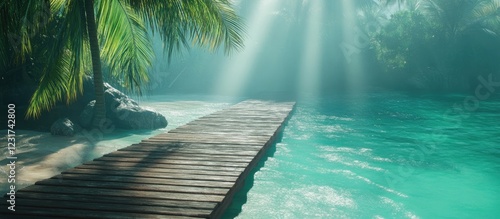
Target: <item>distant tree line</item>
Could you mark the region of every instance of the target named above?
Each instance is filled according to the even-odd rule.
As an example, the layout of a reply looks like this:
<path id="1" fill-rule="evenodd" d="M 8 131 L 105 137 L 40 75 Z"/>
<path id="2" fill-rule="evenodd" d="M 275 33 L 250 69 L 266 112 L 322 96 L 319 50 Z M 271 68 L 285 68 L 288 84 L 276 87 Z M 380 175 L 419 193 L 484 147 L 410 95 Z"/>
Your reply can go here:
<path id="1" fill-rule="evenodd" d="M 439 91 L 464 91 L 476 87 L 478 77 L 492 75 L 498 77 L 500 72 L 500 1 L 496 0 L 392 0 L 387 1 L 362 1 L 361 7 L 365 18 L 379 18 L 389 17 L 384 21 L 380 21 L 381 27 L 377 33 L 370 36 L 370 43 L 373 56 L 381 70 L 380 77 L 386 86 L 398 88 Z"/>

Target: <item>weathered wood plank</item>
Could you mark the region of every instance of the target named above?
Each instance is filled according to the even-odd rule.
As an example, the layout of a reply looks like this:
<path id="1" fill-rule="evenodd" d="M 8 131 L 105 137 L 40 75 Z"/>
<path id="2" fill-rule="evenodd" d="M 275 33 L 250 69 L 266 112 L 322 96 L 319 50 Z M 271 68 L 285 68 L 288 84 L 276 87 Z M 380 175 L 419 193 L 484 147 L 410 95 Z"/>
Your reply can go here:
<path id="1" fill-rule="evenodd" d="M 16 198 L 23 199 L 36 199 L 41 201 L 48 200 L 58 201 L 62 202 L 69 201 L 75 201 L 79 202 L 83 205 L 90 203 L 105 203 L 124 204 L 131 205 L 152 206 L 156 206 L 175 207 L 182 206 L 186 208 L 203 209 L 212 209 L 218 204 L 214 202 L 200 202 L 180 200 L 168 200 L 149 198 L 143 198 L 135 197 L 132 199 L 125 199 L 121 197 L 116 197 L 104 196 L 96 198 L 96 196 L 88 194 L 49 194 L 45 193 L 29 192 L 20 191 L 16 194 Z"/>
<path id="2" fill-rule="evenodd" d="M 262 149 L 262 145 L 258 146 L 259 145 L 235 144 L 205 144 L 181 142 L 168 142 L 156 141 L 154 142 L 142 142 L 138 144 L 134 144 L 129 147 L 124 148 L 119 150 L 126 150 L 130 148 L 136 148 L 155 147 L 159 150 L 168 151 L 197 150 L 218 151 L 231 151 L 234 155 L 239 151 L 245 152 L 246 151 L 258 151 Z M 151 150 L 154 148 L 147 148 L 147 150 Z"/>
<path id="3" fill-rule="evenodd" d="M 127 153 L 113 152 L 104 156 L 107 157 L 117 157 L 149 159 L 168 159 L 183 160 L 204 161 L 208 161 L 231 162 L 240 162 L 247 163 L 251 161 L 253 157 L 235 157 L 213 156 L 188 156 L 177 154 L 173 154 L 165 153 L 161 154 L 153 153 L 148 154 L 140 153 Z"/>
<path id="4" fill-rule="evenodd" d="M 154 159 L 134 158 L 112 157 L 101 157 L 94 160 L 106 161 L 121 162 L 136 162 L 151 163 L 174 164 L 194 165 L 205 166 L 212 166 L 235 167 L 246 167 L 247 165 L 246 163 L 238 162 L 238 163 L 219 161 L 210 161 L 188 160 L 184 160 L 162 159 Z"/>
<path id="5" fill-rule="evenodd" d="M 116 176 L 114 175 L 97 177 L 92 174 L 81 174 L 83 173 L 75 174 L 65 173 L 52 177 L 53 179 L 62 180 L 67 180 L 65 179 L 74 180 L 101 181 L 104 182 L 117 182 L 140 183 L 148 184 L 169 185 L 192 186 L 202 187 L 223 188 L 230 188 L 233 186 L 233 182 L 217 181 L 196 180 L 190 179 L 176 179 L 162 178 L 142 177 L 138 178 L 133 176 Z"/>
<path id="6" fill-rule="evenodd" d="M 194 194 L 192 194 L 169 192 L 137 191 L 131 190 L 114 189 L 92 188 L 82 188 L 76 189 L 73 187 L 51 186 L 41 185 L 33 185 L 27 187 L 22 190 L 25 192 L 31 192 L 61 194 L 92 194 L 98 197 L 104 196 L 121 197 L 131 197 L 150 198 L 172 200 L 187 200 L 209 202 L 220 202 L 225 197 L 220 195 Z"/>
<path id="7" fill-rule="evenodd" d="M 167 216 L 159 214 L 139 213 L 118 212 L 114 211 L 78 210 L 80 209 L 69 209 L 55 208 L 54 206 L 50 208 L 44 207 L 32 207 L 20 205 L 16 205 L 16 212 L 12 212 L 8 211 L 6 207 L 5 208 L 1 207 L 0 214 L 2 218 L 9 219 L 16 219 L 22 216 L 26 218 L 39 218 L 43 217 L 56 218 L 80 218 L 84 219 L 88 218 L 93 219 L 119 219 L 130 218 L 153 219 L 163 219 Z M 167 218 L 178 219 L 201 218 L 199 217 L 177 216 L 172 215 Z"/>
<path id="8" fill-rule="evenodd" d="M 168 168 L 170 169 L 162 168 L 137 167 L 127 167 L 119 166 L 113 165 L 115 166 L 92 165 L 88 164 L 86 165 L 81 165 L 74 168 L 81 169 L 93 169 L 106 170 L 129 171 L 137 172 L 142 171 L 142 172 L 161 173 L 183 173 L 187 174 L 210 175 L 233 176 L 238 177 L 242 171 L 218 171 L 208 170 L 190 169 Z"/>
<path id="9" fill-rule="evenodd" d="M 71 201 L 66 201 L 62 202 L 50 200 L 46 200 L 42 201 L 34 199 L 18 199 L 16 201 L 18 205 L 33 207 L 46 208 L 50 208 L 57 205 L 58 210 L 84 210 L 107 211 L 115 212 L 117 214 L 126 213 L 145 214 L 149 214 L 169 216 L 184 216 L 195 217 L 208 218 L 211 212 L 211 209 L 198 209 L 188 208 L 181 206 L 172 207 L 160 206 L 151 206 L 122 204 L 102 203 L 97 204 L 93 203 L 82 204 L 81 202 Z"/>
<path id="10" fill-rule="evenodd" d="M 205 139 L 201 138 L 198 139 L 194 138 L 188 138 L 184 139 L 180 138 L 158 138 L 154 139 L 146 139 L 141 142 L 142 143 L 149 143 L 147 142 L 154 143 L 170 142 L 175 143 L 200 143 L 202 142 L 206 144 L 229 144 L 250 145 L 262 145 L 266 143 L 268 141 L 256 140 L 249 140 L 245 141 L 241 139 L 225 139 L 209 138 Z"/>
<path id="11" fill-rule="evenodd" d="M 124 176 L 147 177 L 156 178 L 179 179 L 203 180 L 211 181 L 215 181 L 234 182 L 237 177 L 227 176 L 200 175 L 190 174 L 175 174 L 171 173 L 167 174 L 156 173 L 140 172 L 118 171 L 108 170 L 86 169 L 81 169 L 75 168 L 63 172 L 63 174 L 67 173 L 68 174 L 92 174 L 97 175 L 93 177 L 100 177 L 99 175 L 103 175 L 116 176 Z"/>
<path id="12" fill-rule="evenodd" d="M 221 195 L 225 195 L 230 189 L 199 187 L 186 186 L 172 185 L 167 185 L 145 184 L 117 182 L 98 182 L 94 181 L 74 180 L 45 179 L 47 180 L 38 181 L 35 185 L 59 186 L 70 187 L 100 188 L 111 189 L 146 191 L 171 192 L 183 193 L 204 194 Z"/>
<path id="13" fill-rule="evenodd" d="M 272 135 L 266 136 L 248 136 L 232 134 L 231 135 L 227 134 L 214 134 L 192 133 L 169 133 L 169 135 L 159 135 L 150 138 L 144 141 L 152 141 L 156 140 L 165 141 L 191 142 L 210 143 L 210 142 L 223 143 L 228 142 L 226 143 L 236 142 L 240 144 L 244 143 L 245 141 L 262 144 L 267 142 Z"/>
<path id="14" fill-rule="evenodd" d="M 187 156 L 192 157 L 203 157 L 218 158 L 239 159 L 245 159 L 254 158 L 255 152 L 248 155 L 242 154 L 243 155 L 221 154 L 217 154 L 193 153 L 184 153 L 176 151 L 143 151 L 119 150 L 109 154 L 109 155 L 116 156 L 132 157 L 139 156 L 172 156 L 172 157 L 176 156 L 183 157 Z"/>
<path id="15" fill-rule="evenodd" d="M 95 165 L 115 167 L 125 167 L 148 168 L 171 169 L 199 170 L 203 171 L 205 170 L 210 171 L 233 172 L 240 172 L 245 169 L 242 167 L 230 167 L 216 166 L 194 165 L 172 164 L 151 163 L 135 162 L 113 162 L 111 163 L 107 161 L 94 160 L 94 161 L 85 162 L 83 166 L 88 165 Z"/>

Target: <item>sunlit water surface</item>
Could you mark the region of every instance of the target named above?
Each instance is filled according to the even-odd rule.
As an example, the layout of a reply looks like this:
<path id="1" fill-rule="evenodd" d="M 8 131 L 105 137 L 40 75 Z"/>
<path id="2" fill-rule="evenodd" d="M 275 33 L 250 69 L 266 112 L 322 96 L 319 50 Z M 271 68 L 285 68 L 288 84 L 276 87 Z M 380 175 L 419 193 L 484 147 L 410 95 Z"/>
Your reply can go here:
<path id="1" fill-rule="evenodd" d="M 298 103 L 296 110 L 285 129 L 282 140 L 251 179 L 247 181 L 246 188 L 235 197 L 235 201 L 224 217 L 253 218 L 500 218 L 500 100 L 487 100 L 480 102 L 479 108 L 469 112 L 462 106 L 465 96 L 456 95 L 444 96 L 412 96 L 393 94 L 371 94 L 369 95 L 341 96 Z"/>

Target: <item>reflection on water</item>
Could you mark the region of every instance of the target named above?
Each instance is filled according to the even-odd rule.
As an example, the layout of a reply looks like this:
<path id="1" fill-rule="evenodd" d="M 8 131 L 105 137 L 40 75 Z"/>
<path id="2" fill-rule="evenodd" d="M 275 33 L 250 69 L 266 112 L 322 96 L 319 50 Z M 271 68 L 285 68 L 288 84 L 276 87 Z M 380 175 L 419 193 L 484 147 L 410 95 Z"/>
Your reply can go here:
<path id="1" fill-rule="evenodd" d="M 482 102 L 480 108 L 459 124 L 442 116 L 454 103 L 463 100 L 463 96 L 420 97 L 397 94 L 372 94 L 355 96 L 343 96 L 298 103 L 297 108 L 283 134 L 283 141 L 277 144 L 276 151 L 255 174 L 252 186 L 245 195 L 238 194 L 235 201 L 228 211 L 227 218 L 237 214 L 239 218 L 441 218 L 492 218 L 500 216 L 500 198 L 500 161 L 499 157 L 500 143 L 499 115 L 500 101 L 494 100 Z"/>

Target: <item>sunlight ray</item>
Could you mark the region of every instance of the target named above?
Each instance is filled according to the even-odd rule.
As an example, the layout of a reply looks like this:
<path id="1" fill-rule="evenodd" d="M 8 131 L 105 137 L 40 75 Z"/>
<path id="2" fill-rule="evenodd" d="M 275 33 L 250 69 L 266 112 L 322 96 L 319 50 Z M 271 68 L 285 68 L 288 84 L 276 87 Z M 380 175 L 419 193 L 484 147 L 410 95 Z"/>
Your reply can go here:
<path id="1" fill-rule="evenodd" d="M 282 0 L 259 0 L 251 14 L 246 21 L 248 34 L 245 41 L 245 46 L 244 50 L 227 59 L 222 65 L 221 73 L 218 80 L 213 89 L 215 94 L 233 96 L 241 95 L 246 85 L 247 79 L 251 72 L 257 58 L 262 51 L 266 49 L 263 45 L 264 40 L 269 37 L 270 27 L 274 18 L 272 13 L 281 4 Z"/>
<path id="2" fill-rule="evenodd" d="M 303 50 L 301 67 L 300 67 L 298 84 L 299 90 L 299 97 L 304 98 L 307 96 L 315 96 L 319 95 L 320 88 L 321 67 L 322 61 L 321 52 L 323 41 L 321 31 L 321 24 L 323 17 L 323 1 L 308 1 L 304 2 L 308 8 L 308 12 L 306 32 L 307 33 L 303 44 Z"/>
<path id="3" fill-rule="evenodd" d="M 367 37 L 362 28 L 358 27 L 356 20 L 356 9 L 352 0 L 342 0 L 343 15 L 344 19 L 343 26 L 343 35 L 344 41 L 348 42 L 348 46 L 356 52 L 350 54 L 346 54 L 350 57 L 346 57 L 347 63 L 345 68 L 346 72 L 345 71 L 346 76 L 347 90 L 353 93 L 358 93 L 361 89 L 363 77 L 363 70 L 364 64 L 362 58 L 362 53 L 364 48 L 368 46 L 369 41 Z"/>

